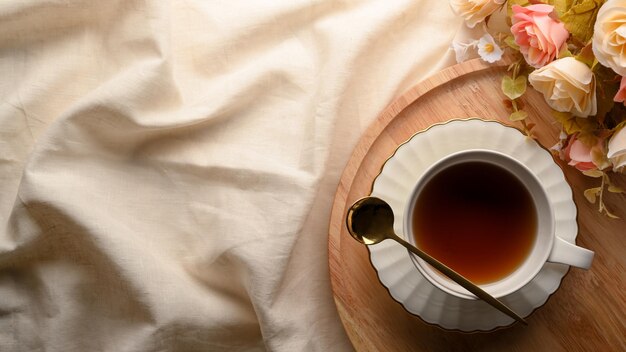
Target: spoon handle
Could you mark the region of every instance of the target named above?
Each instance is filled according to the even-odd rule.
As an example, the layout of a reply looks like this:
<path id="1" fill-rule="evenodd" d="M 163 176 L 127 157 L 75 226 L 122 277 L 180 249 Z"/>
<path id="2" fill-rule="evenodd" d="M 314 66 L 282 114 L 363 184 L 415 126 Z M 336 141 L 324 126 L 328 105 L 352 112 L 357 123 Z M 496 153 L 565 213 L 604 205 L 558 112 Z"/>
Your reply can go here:
<path id="1" fill-rule="evenodd" d="M 425 252 L 417 248 L 395 234 L 388 235 L 388 237 L 396 241 L 418 256 L 436 269 L 481 299 L 517 321 L 527 325 L 527 322 L 499 300 L 488 293 L 475 284 Z"/>

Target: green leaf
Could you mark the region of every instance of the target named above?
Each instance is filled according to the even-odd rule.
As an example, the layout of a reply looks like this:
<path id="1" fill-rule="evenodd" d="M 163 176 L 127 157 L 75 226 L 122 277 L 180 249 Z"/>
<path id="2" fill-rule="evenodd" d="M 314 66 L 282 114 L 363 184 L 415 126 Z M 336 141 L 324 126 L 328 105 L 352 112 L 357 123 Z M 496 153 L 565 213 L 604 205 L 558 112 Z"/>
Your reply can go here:
<path id="1" fill-rule="evenodd" d="M 608 191 L 614 193 L 625 193 L 624 189 L 621 188 L 617 186 L 613 185 L 609 185 L 608 187 Z"/>
<path id="2" fill-rule="evenodd" d="M 591 67 L 592 70 L 595 70 L 599 62 L 597 59 L 597 58 L 594 57 L 594 59 L 593 63 Z"/>
<path id="3" fill-rule="evenodd" d="M 573 55 L 569 49 L 568 50 L 567 46 L 563 46 L 562 50 L 559 53 L 557 58 L 559 58 L 572 57 Z"/>
<path id="4" fill-rule="evenodd" d="M 517 110 L 519 111 L 516 111 L 511 114 L 510 113 L 509 119 L 512 121 L 517 121 L 524 120 L 528 115 L 526 111 L 522 110 Z"/>
<path id="5" fill-rule="evenodd" d="M 508 76 L 504 76 L 502 81 L 501 88 L 503 92 L 509 99 L 513 100 L 518 98 L 524 94 L 526 90 L 527 84 L 527 80 L 525 76 L 519 76 L 514 80 Z"/>
<path id="6" fill-rule="evenodd" d="M 599 178 L 603 176 L 605 174 L 601 171 L 597 170 L 587 170 L 582 172 L 584 175 L 595 178 Z"/>
<path id="7" fill-rule="evenodd" d="M 521 50 L 520 49 L 519 45 L 517 45 L 513 36 L 508 36 L 504 39 L 504 43 L 511 48 L 517 51 Z"/>
<path id="8" fill-rule="evenodd" d="M 573 37 L 581 43 L 587 43 L 593 34 L 593 29 L 598 11 L 605 0 L 580 0 L 559 18 L 564 23 L 567 30 L 571 33 Z"/>
<path id="9" fill-rule="evenodd" d="M 601 190 L 601 187 L 594 187 L 596 188 L 591 188 L 584 191 L 584 195 L 585 197 L 590 203 L 595 204 L 597 196 L 597 194 L 599 194 Z"/>

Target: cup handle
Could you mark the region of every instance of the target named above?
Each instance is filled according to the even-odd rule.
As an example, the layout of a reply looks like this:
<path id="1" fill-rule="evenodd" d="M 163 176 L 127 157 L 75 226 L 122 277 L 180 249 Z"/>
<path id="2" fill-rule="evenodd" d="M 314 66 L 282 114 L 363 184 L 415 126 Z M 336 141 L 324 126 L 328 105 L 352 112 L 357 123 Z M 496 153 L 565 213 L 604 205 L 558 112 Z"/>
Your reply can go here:
<path id="1" fill-rule="evenodd" d="M 580 247 L 568 242 L 557 236 L 555 236 L 555 241 L 548 259 L 549 262 L 560 263 L 584 269 L 589 269 L 591 265 L 594 255 L 593 251 Z"/>

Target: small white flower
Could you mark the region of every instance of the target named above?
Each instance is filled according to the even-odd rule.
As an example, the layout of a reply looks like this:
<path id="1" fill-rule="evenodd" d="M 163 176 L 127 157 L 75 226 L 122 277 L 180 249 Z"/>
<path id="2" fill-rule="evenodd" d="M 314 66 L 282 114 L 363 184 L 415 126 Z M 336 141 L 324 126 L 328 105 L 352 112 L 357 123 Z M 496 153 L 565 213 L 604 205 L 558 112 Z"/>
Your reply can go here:
<path id="1" fill-rule="evenodd" d="M 473 48 L 477 45 L 478 41 L 473 41 L 463 42 L 455 40 L 454 40 L 451 45 L 452 48 L 455 52 L 457 64 L 466 61 L 468 57 L 469 53 L 468 54 L 469 49 Z"/>
<path id="2" fill-rule="evenodd" d="M 496 44 L 494 38 L 488 33 L 481 37 L 478 41 L 477 45 L 478 49 L 478 53 L 483 60 L 490 63 L 493 63 L 501 59 L 503 54 L 503 50 Z"/>

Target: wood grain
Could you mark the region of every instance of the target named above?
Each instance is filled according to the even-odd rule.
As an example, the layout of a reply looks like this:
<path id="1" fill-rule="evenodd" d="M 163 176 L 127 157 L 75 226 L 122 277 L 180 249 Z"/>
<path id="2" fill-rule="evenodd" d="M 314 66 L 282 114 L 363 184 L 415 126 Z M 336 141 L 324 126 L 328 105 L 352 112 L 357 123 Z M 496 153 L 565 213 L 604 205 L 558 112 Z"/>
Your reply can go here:
<path id="1" fill-rule="evenodd" d="M 598 181 L 581 175 L 578 171 L 558 161 L 573 189 L 578 211 L 579 234 L 576 243 L 597 252 L 591 270 L 571 269 L 554 295 L 528 318 L 529 326 L 516 326 L 487 333 L 469 334 L 447 331 L 424 322 L 416 316 L 406 312 L 400 304 L 393 300 L 379 280 L 369 260 L 368 250 L 348 235 L 344 220 L 348 206 L 360 197 L 368 195 L 373 181 L 387 157 L 403 142 L 416 132 L 425 129 L 432 124 L 452 119 L 478 116 L 511 124 L 507 119 L 509 113 L 501 101 L 505 98 L 499 87 L 505 67 L 485 64 L 477 59 L 453 66 L 418 84 L 388 106 L 365 132 L 346 166 L 335 195 L 329 228 L 329 269 L 335 301 L 344 326 L 355 348 L 360 351 L 594 351 L 626 351 L 626 220 L 626 196 L 610 193 L 605 202 L 621 220 L 613 220 L 599 214 L 595 206 L 587 202 L 583 196 L 583 190 L 597 185 Z M 550 148 L 557 140 L 559 126 L 553 120 L 542 96 L 530 88 L 523 100 L 529 113 L 528 120 L 537 124 L 535 134 L 542 145 Z M 615 174 L 612 178 L 619 186 L 626 187 L 626 176 Z"/>

